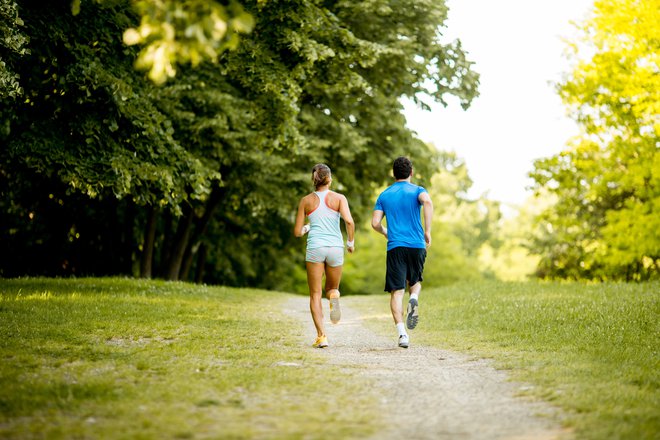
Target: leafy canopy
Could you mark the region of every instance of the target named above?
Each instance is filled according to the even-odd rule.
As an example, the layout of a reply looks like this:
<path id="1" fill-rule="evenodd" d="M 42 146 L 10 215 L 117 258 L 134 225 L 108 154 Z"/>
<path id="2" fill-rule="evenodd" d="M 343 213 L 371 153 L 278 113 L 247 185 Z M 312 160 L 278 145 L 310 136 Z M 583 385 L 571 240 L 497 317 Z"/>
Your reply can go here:
<path id="1" fill-rule="evenodd" d="M 295 203 L 309 188 L 309 170 L 314 163 L 325 162 L 332 167 L 337 189 L 347 195 L 358 221 L 368 214 L 375 188 L 389 181 L 392 158 L 402 154 L 412 156 L 420 183 L 427 183 L 438 168 L 438 155 L 410 133 L 399 100 L 402 96 L 443 102 L 447 94 L 457 95 L 466 106 L 477 93 L 478 80 L 458 42 L 440 43 L 447 10 L 442 1 L 417 0 L 406 3 L 382 0 L 364 2 L 294 1 L 289 2 L 243 1 L 242 8 L 255 20 L 252 32 L 244 34 L 235 50 L 221 50 L 206 31 L 196 31 L 186 40 L 185 29 L 200 29 L 194 9 L 181 16 L 175 3 L 161 2 L 170 12 L 145 18 L 129 0 L 83 2 L 74 16 L 68 4 L 43 8 L 28 1 L 16 2 L 15 14 L 26 24 L 18 28 L 26 43 L 6 56 L 8 71 L 14 73 L 23 92 L 0 109 L 7 148 L 0 152 L 0 173 L 6 178 L 0 210 L 10 231 L 3 236 L 9 246 L 31 236 L 22 261 L 29 261 L 30 249 L 49 242 L 58 253 L 76 254 L 60 256 L 81 273 L 100 238 L 122 247 L 122 262 L 144 258 L 148 219 L 155 211 L 154 265 L 167 265 L 171 274 L 181 273 L 172 258 L 186 259 L 200 250 L 197 271 L 207 270 L 209 282 L 279 287 L 302 257 L 290 232 Z M 174 51 L 188 47 L 170 60 L 177 75 L 159 85 L 133 66 L 152 42 L 158 47 L 166 36 Z M 123 44 L 128 29 L 140 33 L 144 22 L 156 30 L 137 45 Z M 52 220 L 62 205 L 77 215 Z M 107 217 L 118 223 L 112 230 L 97 220 Z M 68 247 L 57 246 L 51 237 L 67 237 Z M 123 273 L 124 266 L 109 273 Z"/>
<path id="2" fill-rule="evenodd" d="M 629 279 L 644 279 L 658 276 L 660 257 L 660 161 L 660 117 L 660 21 L 658 17 L 660 2 L 656 0 L 601 0 L 596 2 L 592 16 L 579 27 L 583 37 L 573 45 L 575 66 L 558 87 L 561 97 L 583 129 L 583 134 L 572 141 L 568 149 L 556 156 L 538 161 L 532 174 L 537 188 L 555 195 L 558 202 L 539 218 L 546 231 L 537 238 L 536 249 L 542 256 L 540 271 L 545 276 Z"/>

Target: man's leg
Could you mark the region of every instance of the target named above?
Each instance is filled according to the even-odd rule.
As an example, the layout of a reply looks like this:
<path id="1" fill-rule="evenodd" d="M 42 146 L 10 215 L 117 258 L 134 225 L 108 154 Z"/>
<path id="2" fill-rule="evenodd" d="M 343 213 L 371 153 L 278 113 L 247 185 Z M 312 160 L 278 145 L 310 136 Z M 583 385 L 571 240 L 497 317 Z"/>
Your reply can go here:
<path id="1" fill-rule="evenodd" d="M 418 298 L 420 291 L 421 293 L 421 288 L 422 286 L 420 281 L 409 287 L 409 292 L 412 298 L 413 297 Z"/>
<path id="2" fill-rule="evenodd" d="M 409 339 L 403 321 L 403 305 L 404 289 L 400 289 L 391 292 L 390 306 L 392 315 L 398 331 L 399 335 L 399 346 L 403 348 L 408 348 L 409 344 Z"/>
<path id="3" fill-rule="evenodd" d="M 407 309 L 406 326 L 407 324 L 408 329 L 414 329 L 419 321 L 418 307 L 419 309 L 419 294 L 421 291 L 421 282 L 418 282 L 413 285 L 409 287 L 410 297 Z"/>
<path id="4" fill-rule="evenodd" d="M 403 301 L 406 284 L 406 264 L 404 256 L 404 250 L 401 248 L 395 248 L 387 251 L 387 265 L 385 286 L 385 290 L 390 292 L 390 308 L 398 333 L 399 346 L 408 349 L 409 341 L 403 320 Z"/>
<path id="5" fill-rule="evenodd" d="M 402 304 L 404 295 L 404 289 L 399 289 L 401 290 L 396 290 L 391 292 L 391 299 L 390 303 L 391 311 L 395 324 L 403 323 L 403 308 Z"/>
<path id="6" fill-rule="evenodd" d="M 419 295 L 421 288 L 422 275 L 426 256 L 426 249 L 409 249 L 407 262 L 408 266 L 409 286 L 410 297 L 407 309 L 406 322 L 408 329 L 413 329 L 417 326 L 419 319 Z"/>

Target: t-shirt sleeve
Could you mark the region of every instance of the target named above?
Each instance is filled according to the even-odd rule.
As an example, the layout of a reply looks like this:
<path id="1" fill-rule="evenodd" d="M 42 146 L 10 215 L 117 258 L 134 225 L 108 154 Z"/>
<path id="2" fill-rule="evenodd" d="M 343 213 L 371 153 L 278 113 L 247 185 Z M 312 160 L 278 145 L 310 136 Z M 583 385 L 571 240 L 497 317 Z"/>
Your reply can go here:
<path id="1" fill-rule="evenodd" d="M 377 210 L 384 211 L 381 201 L 381 197 L 379 196 L 377 199 L 377 200 L 374 207 L 374 211 Z"/>
<path id="2" fill-rule="evenodd" d="M 419 202 L 419 195 L 423 193 L 428 193 L 428 192 L 424 187 L 418 186 L 417 192 L 418 204 Z"/>

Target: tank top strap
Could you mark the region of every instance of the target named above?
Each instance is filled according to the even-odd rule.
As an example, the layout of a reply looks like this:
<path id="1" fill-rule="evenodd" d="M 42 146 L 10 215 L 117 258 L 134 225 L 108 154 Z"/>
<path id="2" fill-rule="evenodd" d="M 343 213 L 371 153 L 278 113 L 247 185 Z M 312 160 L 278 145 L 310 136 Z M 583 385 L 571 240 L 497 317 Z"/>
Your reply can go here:
<path id="1" fill-rule="evenodd" d="M 319 199 L 319 208 L 324 211 L 329 208 L 328 207 L 326 202 L 326 198 L 329 192 L 329 190 L 324 190 L 326 191 L 315 191 L 315 193 Z"/>

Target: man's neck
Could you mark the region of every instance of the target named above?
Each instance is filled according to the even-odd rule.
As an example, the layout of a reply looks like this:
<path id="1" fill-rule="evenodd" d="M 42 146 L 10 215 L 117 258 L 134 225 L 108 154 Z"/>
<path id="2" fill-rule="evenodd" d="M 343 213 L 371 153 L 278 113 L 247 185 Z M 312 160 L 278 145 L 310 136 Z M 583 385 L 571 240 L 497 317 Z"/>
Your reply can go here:
<path id="1" fill-rule="evenodd" d="M 401 182 L 406 182 L 410 183 L 411 179 L 411 176 L 407 177 L 409 178 L 403 179 L 398 179 L 394 182 L 396 183 Z"/>

